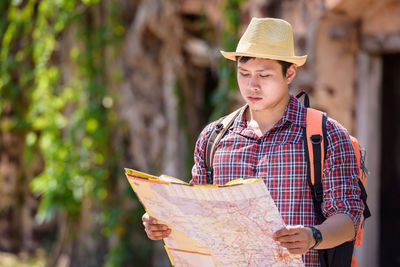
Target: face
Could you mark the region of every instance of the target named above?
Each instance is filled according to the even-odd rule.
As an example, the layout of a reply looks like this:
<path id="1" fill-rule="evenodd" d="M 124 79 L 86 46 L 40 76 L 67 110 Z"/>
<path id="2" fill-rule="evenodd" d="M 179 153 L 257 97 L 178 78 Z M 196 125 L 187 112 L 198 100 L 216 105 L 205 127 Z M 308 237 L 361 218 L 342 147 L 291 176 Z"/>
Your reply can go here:
<path id="1" fill-rule="evenodd" d="M 244 63 L 238 61 L 237 66 L 237 79 L 241 94 L 243 98 L 249 106 L 251 110 L 257 112 L 257 111 L 272 110 L 279 105 L 287 105 L 289 97 L 288 85 L 293 79 L 296 73 L 296 66 L 294 63 L 288 68 L 286 76 L 283 76 L 281 65 L 275 60 L 257 58 L 251 59 Z"/>

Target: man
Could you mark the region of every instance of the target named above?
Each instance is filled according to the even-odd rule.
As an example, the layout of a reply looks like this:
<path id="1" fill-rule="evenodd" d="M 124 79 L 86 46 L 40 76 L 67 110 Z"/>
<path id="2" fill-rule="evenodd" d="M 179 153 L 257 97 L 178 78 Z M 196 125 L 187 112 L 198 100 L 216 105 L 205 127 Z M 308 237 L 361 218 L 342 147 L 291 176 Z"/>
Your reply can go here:
<path id="1" fill-rule="evenodd" d="M 294 254 L 302 254 L 306 266 L 320 266 L 317 250 L 335 247 L 354 238 L 363 209 L 357 178 L 358 169 L 354 152 L 347 131 L 334 120 L 327 119 L 327 148 L 322 181 L 324 190 L 322 208 L 326 220 L 318 225 L 313 206 L 312 194 L 307 181 L 307 164 L 304 148 L 303 129 L 306 125 L 306 108 L 294 97 L 289 94 L 289 84 L 294 80 L 298 66 L 305 64 L 306 56 L 294 56 L 293 38 L 290 24 L 283 20 L 268 18 L 261 19 L 253 18 L 237 47 L 236 52 L 221 52 L 223 56 L 237 62 L 237 78 L 240 92 L 247 105 L 243 107 L 231 126 L 219 143 L 213 159 L 213 180 L 215 184 L 224 184 L 237 178 L 254 177 L 262 177 L 287 226 L 274 233 L 274 239 Z M 195 151 L 195 164 L 192 171 L 192 183 L 201 184 L 207 183 L 204 156 L 207 138 L 220 120 L 205 127 L 197 141 Z M 171 230 L 165 225 L 158 224 L 156 219 L 145 214 L 142 219 L 148 237 L 154 241 L 167 237 Z"/>

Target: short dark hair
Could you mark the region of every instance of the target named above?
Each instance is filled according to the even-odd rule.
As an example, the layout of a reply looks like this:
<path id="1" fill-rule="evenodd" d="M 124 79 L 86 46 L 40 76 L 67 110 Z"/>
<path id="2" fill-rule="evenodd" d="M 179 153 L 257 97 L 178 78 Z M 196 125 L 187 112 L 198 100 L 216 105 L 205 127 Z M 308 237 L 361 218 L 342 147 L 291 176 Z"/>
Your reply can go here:
<path id="1" fill-rule="evenodd" d="M 282 73 L 285 77 L 288 69 L 293 63 L 288 62 L 279 60 L 275 60 L 281 65 L 282 69 Z M 236 60 L 237 62 L 246 63 L 247 61 L 255 59 L 255 57 L 241 56 L 236 56 Z"/>

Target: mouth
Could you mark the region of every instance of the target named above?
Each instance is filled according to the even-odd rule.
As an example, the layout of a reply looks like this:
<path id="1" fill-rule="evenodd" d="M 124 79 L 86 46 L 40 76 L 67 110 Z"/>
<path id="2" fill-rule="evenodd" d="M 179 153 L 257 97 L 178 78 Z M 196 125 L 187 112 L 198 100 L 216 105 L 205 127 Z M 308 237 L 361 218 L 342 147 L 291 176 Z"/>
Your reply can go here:
<path id="1" fill-rule="evenodd" d="M 246 98 L 251 102 L 256 102 L 261 100 L 263 98 L 259 97 L 250 96 Z"/>

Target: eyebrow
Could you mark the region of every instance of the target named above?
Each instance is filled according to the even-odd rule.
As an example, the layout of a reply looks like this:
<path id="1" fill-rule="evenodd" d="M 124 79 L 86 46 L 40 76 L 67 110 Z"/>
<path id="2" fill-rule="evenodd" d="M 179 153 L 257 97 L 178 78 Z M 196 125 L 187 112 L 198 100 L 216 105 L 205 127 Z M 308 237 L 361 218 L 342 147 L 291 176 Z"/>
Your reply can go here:
<path id="1" fill-rule="evenodd" d="M 255 72 L 261 72 L 269 70 L 271 70 L 271 68 L 267 68 L 266 66 L 266 68 L 255 70 Z M 250 71 L 246 69 L 241 67 L 242 66 L 238 66 L 238 70 L 239 69 L 243 71 Z"/>

